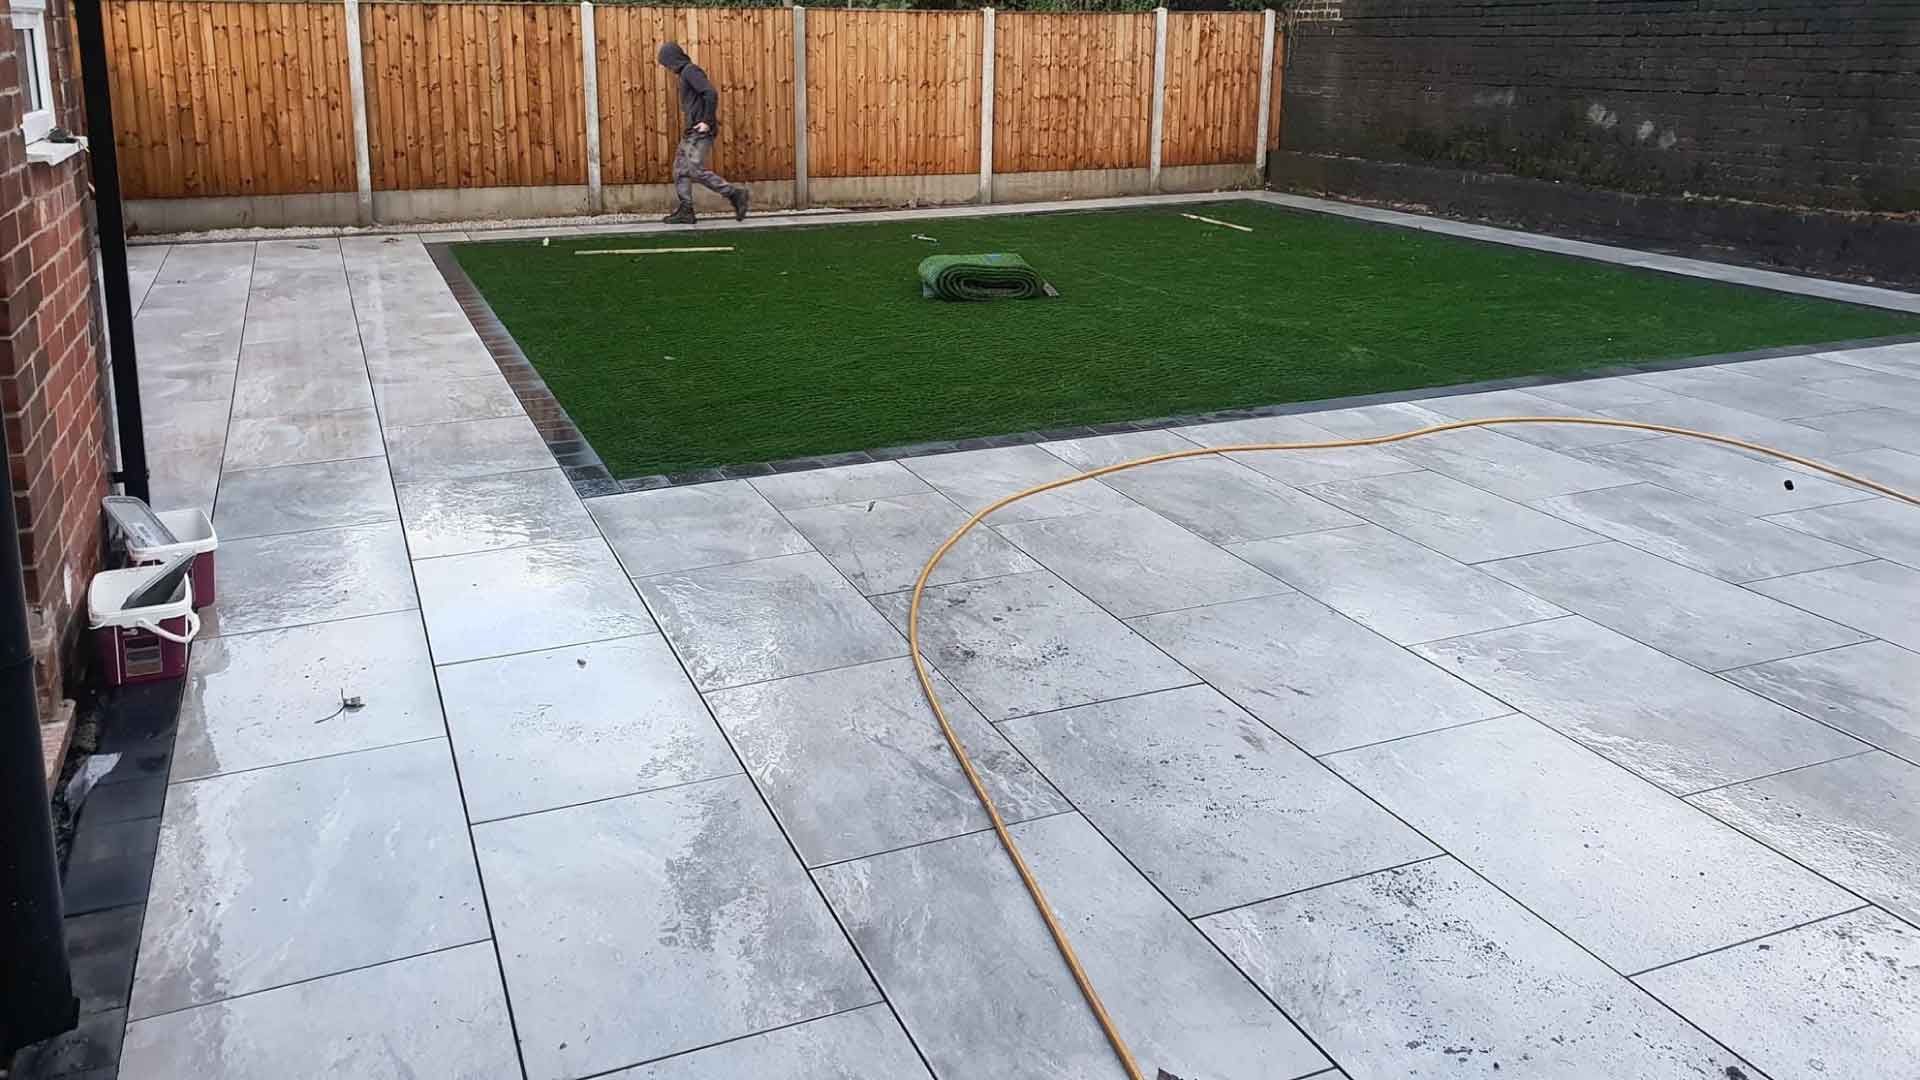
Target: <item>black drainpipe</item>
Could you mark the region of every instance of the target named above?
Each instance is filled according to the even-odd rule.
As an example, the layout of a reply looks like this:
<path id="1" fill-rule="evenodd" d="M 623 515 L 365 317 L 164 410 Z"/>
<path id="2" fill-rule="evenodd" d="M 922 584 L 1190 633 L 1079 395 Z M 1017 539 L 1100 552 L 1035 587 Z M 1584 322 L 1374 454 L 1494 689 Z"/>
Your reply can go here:
<path id="1" fill-rule="evenodd" d="M 107 58 L 99 0 L 72 0 L 85 104 L 97 229 L 104 281 L 109 349 L 121 466 L 114 476 L 128 494 L 146 501 L 150 498 L 149 477 L 138 379 L 123 208 L 119 181 Z"/>
<path id="2" fill-rule="evenodd" d="M 78 1004 L 73 994 L 62 923 L 63 911 L 49 799 L 43 776 L 41 739 L 19 535 L 4 431 L 0 431 L 0 1068 L 17 1049 L 73 1028 L 77 1022 Z"/>

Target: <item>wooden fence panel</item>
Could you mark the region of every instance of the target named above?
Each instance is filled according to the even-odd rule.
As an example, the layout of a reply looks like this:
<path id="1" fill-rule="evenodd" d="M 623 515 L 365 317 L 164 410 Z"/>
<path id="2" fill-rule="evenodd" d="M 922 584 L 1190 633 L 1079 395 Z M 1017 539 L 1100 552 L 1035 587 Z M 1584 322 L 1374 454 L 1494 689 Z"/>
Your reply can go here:
<path id="1" fill-rule="evenodd" d="M 885 11 L 809 8 L 807 46 L 809 175 L 819 177 L 871 177 L 976 173 L 979 163 L 981 17 L 978 12 Z"/>
<path id="2" fill-rule="evenodd" d="M 1166 66 L 1163 165 L 1172 166 L 1252 162 L 1256 151 L 1262 41 L 1262 17 L 1259 13 L 1177 12 L 1169 14 Z"/>
<path id="3" fill-rule="evenodd" d="M 578 6 L 552 4 L 405 2 L 368 3 L 361 8 L 372 181 L 377 191 L 585 184 L 585 120 Z"/>
<path id="4" fill-rule="evenodd" d="M 794 177 L 794 81 L 793 14 L 789 9 L 652 8 L 608 5 L 595 7 L 603 178 L 606 184 L 666 182 L 682 125 L 677 99 L 677 79 L 657 63 L 658 46 L 669 40 L 678 42 L 709 75 L 720 95 L 720 122 L 712 167 L 726 177 L 750 180 Z"/>
<path id="5" fill-rule="evenodd" d="M 270 195 L 354 190 L 354 169 L 342 6 L 336 3 L 183 2 L 179 0 L 116 0 L 103 11 L 110 83 L 116 108 L 116 144 L 124 193 L 131 198 Z"/>
<path id="6" fill-rule="evenodd" d="M 1149 164 L 1154 30 L 1151 13 L 1132 14 L 1001 14 L 996 17 L 995 46 L 994 164 L 995 172 L 1082 169 L 1144 168 Z"/>

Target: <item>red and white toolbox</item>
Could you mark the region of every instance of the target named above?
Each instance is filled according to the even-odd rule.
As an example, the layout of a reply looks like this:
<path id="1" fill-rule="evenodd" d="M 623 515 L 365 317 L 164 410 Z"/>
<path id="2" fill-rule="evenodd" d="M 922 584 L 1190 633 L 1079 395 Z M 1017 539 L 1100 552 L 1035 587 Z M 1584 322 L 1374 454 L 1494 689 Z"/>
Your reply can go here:
<path id="1" fill-rule="evenodd" d="M 161 565 L 104 571 L 94 577 L 88 591 L 89 624 L 94 633 L 97 653 L 109 685 L 114 686 L 184 677 L 187 670 L 188 646 L 200 629 L 191 577 L 195 555 L 181 555 Z"/>
<path id="2" fill-rule="evenodd" d="M 110 520 L 125 539 L 130 565 L 162 564 L 182 555 L 192 555 L 192 591 L 196 610 L 215 603 L 215 554 L 218 542 L 214 527 L 205 513 L 197 508 L 155 512 L 143 501 L 132 496 L 116 495 L 103 498 L 103 506 Z"/>

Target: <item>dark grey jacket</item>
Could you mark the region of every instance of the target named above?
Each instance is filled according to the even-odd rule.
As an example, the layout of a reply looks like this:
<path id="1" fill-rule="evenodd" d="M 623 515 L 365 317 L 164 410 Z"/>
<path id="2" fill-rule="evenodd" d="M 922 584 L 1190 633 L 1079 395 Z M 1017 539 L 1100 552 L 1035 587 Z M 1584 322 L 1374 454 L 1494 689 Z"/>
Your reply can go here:
<path id="1" fill-rule="evenodd" d="M 707 136 L 717 132 L 718 124 L 717 112 L 718 94 L 703 70 L 673 41 L 660 46 L 659 62 L 679 76 L 678 98 L 684 121 L 684 133 L 693 135 L 696 124 L 703 122 L 708 125 Z"/>

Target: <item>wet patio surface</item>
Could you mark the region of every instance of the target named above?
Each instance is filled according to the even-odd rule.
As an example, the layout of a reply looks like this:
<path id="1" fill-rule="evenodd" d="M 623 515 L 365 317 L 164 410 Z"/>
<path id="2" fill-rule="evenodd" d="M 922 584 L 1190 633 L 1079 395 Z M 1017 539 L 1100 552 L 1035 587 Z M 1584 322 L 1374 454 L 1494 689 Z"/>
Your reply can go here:
<path id="1" fill-rule="evenodd" d="M 157 505 L 208 508 L 220 533 L 221 605 L 194 652 L 133 978 L 120 1075 L 141 1080 L 231 1077 L 1048 1078 L 1122 1075 L 933 726 L 906 661 L 905 591 L 931 548 L 975 507 L 1031 483 L 1170 448 L 1388 432 L 1463 417 L 1534 412 L 1646 419 L 1769 442 L 1907 489 L 1920 489 L 1920 343 L 947 455 L 587 499 L 576 497 L 416 236 L 140 248 L 135 251 L 141 367 Z M 1737 451 L 1626 429 L 1468 430 L 1390 448 L 1243 454 L 1148 467 L 1016 505 L 959 547 L 928 592 L 924 646 L 958 725 L 1142 1064 L 1181 1077 L 1861 1077 L 1904 1075 L 1920 1048 L 1920 508 Z"/>

